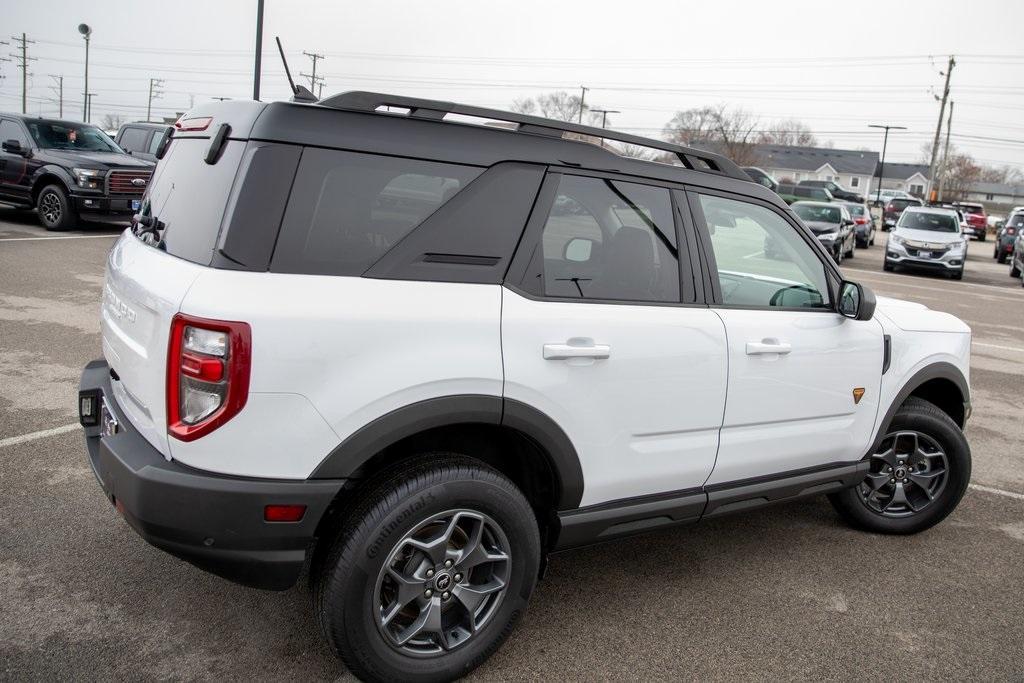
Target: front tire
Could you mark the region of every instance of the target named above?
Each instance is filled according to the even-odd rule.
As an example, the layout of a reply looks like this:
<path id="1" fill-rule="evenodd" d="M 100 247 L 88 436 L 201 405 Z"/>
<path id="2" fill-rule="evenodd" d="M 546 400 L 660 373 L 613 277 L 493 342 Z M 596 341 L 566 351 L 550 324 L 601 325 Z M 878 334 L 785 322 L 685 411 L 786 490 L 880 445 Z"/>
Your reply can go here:
<path id="1" fill-rule="evenodd" d="M 911 534 L 925 530 L 941 521 L 955 509 L 965 493 L 971 475 L 971 458 L 970 449 L 962 431 L 950 417 L 933 404 L 916 397 L 910 397 L 897 412 L 876 453 L 870 456 L 871 469 L 863 482 L 852 488 L 830 495 L 829 499 L 840 516 L 853 526 L 871 532 L 889 534 Z"/>
<path id="2" fill-rule="evenodd" d="M 534 511 L 517 487 L 503 475 L 478 461 L 455 454 L 428 454 L 379 476 L 348 513 L 322 564 L 317 568 L 313 588 L 314 606 L 319 626 L 330 646 L 358 678 L 374 681 L 447 681 L 466 675 L 498 650 L 524 611 L 537 579 L 542 550 Z"/>
<path id="3" fill-rule="evenodd" d="M 64 188 L 57 184 L 51 184 L 43 188 L 38 195 L 36 204 L 37 214 L 42 225 L 47 231 L 62 231 L 72 229 L 78 221 L 78 217 Z"/>

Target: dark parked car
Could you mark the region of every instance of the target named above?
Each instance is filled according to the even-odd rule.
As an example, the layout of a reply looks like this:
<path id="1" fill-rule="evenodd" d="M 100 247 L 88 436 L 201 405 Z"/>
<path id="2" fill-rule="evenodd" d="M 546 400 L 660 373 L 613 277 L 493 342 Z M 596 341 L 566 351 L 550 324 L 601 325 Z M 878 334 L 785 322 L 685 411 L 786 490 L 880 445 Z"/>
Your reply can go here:
<path id="1" fill-rule="evenodd" d="M 833 201 L 834 197 L 827 189 L 812 186 L 784 183 L 780 183 L 775 191 L 786 201 L 791 204 L 796 201 L 809 200 L 828 202 Z"/>
<path id="2" fill-rule="evenodd" d="M 1024 213 L 1016 213 L 1010 215 L 997 233 L 994 258 L 1000 263 L 1005 263 L 1008 257 L 1014 254 L 1015 250 L 1015 244 L 1019 235 L 1024 228 Z"/>
<path id="3" fill-rule="evenodd" d="M 756 167 L 743 167 L 743 171 L 755 182 L 763 185 L 778 193 L 779 183 L 776 181 L 763 170 Z"/>
<path id="4" fill-rule="evenodd" d="M 829 191 L 835 199 L 859 203 L 864 202 L 865 198 L 861 195 L 845 188 L 832 181 L 822 180 L 802 180 L 797 184 L 801 186 L 817 187 L 825 189 Z"/>
<path id="5" fill-rule="evenodd" d="M 129 219 L 139 208 L 141 199 L 152 174 L 153 164 L 126 154 L 99 128 L 87 124 L 0 113 L 0 202 L 35 209 L 43 226 L 49 231 L 73 228 L 79 216 Z"/>
<path id="6" fill-rule="evenodd" d="M 1016 278 L 1021 278 L 1021 283 L 1024 287 L 1024 256 L 1024 231 L 1018 229 L 1015 238 L 1013 251 L 1010 257 L 1010 276 Z"/>
<path id="7" fill-rule="evenodd" d="M 884 206 L 882 224 L 883 231 L 887 231 L 894 227 L 905 209 L 909 206 L 923 206 L 923 202 L 916 198 L 912 198 L 894 197 Z"/>
<path id="8" fill-rule="evenodd" d="M 173 125 L 142 122 L 122 124 L 114 140 L 122 150 L 132 155 L 155 163 L 157 161 L 156 152 L 165 136 L 173 129 Z"/>
<path id="9" fill-rule="evenodd" d="M 854 222 L 854 229 L 857 247 L 866 248 L 874 244 L 876 228 L 875 218 L 871 213 L 870 209 L 866 203 L 847 202 L 843 204 L 849 211 Z"/>
<path id="10" fill-rule="evenodd" d="M 800 201 L 792 205 L 793 211 L 812 232 L 831 255 L 837 264 L 841 263 L 844 257 L 854 257 L 855 241 L 854 222 L 845 204 L 841 203 L 809 202 Z M 769 245 L 765 245 L 766 256 L 769 251 Z"/>

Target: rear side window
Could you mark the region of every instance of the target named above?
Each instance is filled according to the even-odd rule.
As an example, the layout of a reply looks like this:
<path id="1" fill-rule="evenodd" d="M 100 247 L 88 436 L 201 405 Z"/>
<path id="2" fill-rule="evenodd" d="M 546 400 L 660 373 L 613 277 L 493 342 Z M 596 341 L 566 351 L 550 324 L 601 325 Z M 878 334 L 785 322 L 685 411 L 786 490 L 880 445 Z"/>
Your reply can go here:
<path id="1" fill-rule="evenodd" d="M 161 235 L 167 252 L 175 256 L 204 265 L 210 265 L 226 205 L 245 146 L 243 141 L 228 140 L 216 164 L 208 164 L 203 160 L 211 141 L 203 138 L 180 138 L 172 141 L 167 153 L 157 166 L 143 203 L 141 214 L 156 217 L 165 227 Z"/>
<path id="2" fill-rule="evenodd" d="M 280 272 L 338 275 L 360 275 L 404 237 L 481 173 L 482 168 L 385 156 L 308 148 L 303 153 L 271 265 L 272 271 Z"/>
<path id="3" fill-rule="evenodd" d="M 125 128 L 119 141 L 119 145 L 123 150 L 134 152 L 143 151 L 146 147 L 147 137 L 150 131 L 139 128 Z"/>

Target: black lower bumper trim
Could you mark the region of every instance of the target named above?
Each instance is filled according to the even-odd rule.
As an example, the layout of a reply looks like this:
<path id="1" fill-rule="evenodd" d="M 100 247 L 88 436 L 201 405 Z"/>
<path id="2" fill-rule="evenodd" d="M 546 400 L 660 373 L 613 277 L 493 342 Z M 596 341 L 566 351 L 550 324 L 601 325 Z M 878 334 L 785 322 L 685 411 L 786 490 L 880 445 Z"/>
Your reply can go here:
<path id="1" fill-rule="evenodd" d="M 113 399 L 108 366 L 101 362 L 92 362 L 83 370 L 80 391 L 101 391 L 120 426 L 113 436 L 100 436 L 98 426 L 86 429 L 86 445 L 91 466 L 106 496 L 130 524 L 148 543 L 203 569 L 242 585 L 282 591 L 295 584 L 304 566 L 307 552 L 314 541 L 317 526 L 345 480 L 270 480 L 223 476 L 191 468 L 168 460 L 132 427 Z M 294 523 L 274 523 L 263 521 L 264 506 L 273 504 L 299 504 L 308 506 L 302 521 Z"/>

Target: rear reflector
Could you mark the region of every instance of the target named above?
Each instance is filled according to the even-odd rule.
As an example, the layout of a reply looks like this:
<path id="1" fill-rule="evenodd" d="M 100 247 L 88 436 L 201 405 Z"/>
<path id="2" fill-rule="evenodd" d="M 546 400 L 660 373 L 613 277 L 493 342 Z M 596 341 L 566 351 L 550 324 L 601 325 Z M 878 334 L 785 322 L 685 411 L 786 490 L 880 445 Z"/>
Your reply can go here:
<path id="1" fill-rule="evenodd" d="M 296 522 L 301 521 L 306 510 L 306 505 L 266 505 L 264 512 L 264 519 L 268 522 Z"/>

